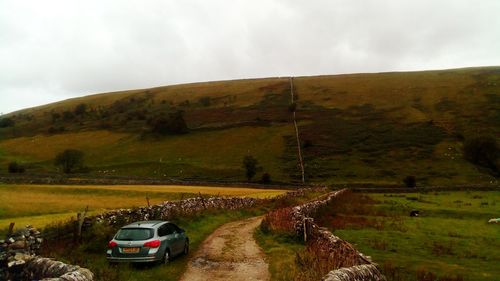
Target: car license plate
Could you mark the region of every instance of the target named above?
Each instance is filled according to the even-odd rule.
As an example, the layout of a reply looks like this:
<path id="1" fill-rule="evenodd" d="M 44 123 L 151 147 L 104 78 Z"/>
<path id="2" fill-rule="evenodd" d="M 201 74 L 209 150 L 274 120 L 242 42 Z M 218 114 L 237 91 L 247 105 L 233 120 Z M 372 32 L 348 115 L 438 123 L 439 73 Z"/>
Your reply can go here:
<path id="1" fill-rule="evenodd" d="M 132 248 L 122 248 L 124 253 L 137 253 L 139 252 L 139 248 L 138 247 L 134 247 Z"/>

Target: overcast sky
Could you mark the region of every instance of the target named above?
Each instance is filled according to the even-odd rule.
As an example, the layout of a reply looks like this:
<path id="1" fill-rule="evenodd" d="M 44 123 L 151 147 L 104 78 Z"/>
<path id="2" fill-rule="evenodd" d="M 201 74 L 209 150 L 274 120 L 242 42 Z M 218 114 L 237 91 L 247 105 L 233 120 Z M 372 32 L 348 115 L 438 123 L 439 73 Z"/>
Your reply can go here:
<path id="1" fill-rule="evenodd" d="M 88 0 L 82 1 L 45 1 L 0 0 L 0 112 L 7 113 L 12 111 L 68 98 L 102 92 L 192 82 L 257 77 L 435 69 L 489 65 L 500 65 L 500 0 L 426 0 L 392 0 L 327 0 L 323 1 L 247 0 L 154 1 L 150 0 L 123 1 Z"/>

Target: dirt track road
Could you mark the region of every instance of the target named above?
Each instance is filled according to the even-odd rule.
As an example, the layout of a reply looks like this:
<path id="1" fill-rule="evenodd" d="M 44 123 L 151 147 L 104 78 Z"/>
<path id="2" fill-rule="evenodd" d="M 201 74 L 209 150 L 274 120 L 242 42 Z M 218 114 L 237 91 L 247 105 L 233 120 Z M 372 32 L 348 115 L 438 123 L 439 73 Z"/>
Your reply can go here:
<path id="1" fill-rule="evenodd" d="M 265 261 L 263 252 L 256 243 L 253 237 L 253 232 L 260 224 L 262 217 L 255 217 L 248 219 L 229 223 L 222 226 L 213 232 L 203 243 L 189 263 L 187 270 L 179 280 L 184 281 L 219 280 L 270 280 L 270 275 L 268 269 L 268 265 Z"/>

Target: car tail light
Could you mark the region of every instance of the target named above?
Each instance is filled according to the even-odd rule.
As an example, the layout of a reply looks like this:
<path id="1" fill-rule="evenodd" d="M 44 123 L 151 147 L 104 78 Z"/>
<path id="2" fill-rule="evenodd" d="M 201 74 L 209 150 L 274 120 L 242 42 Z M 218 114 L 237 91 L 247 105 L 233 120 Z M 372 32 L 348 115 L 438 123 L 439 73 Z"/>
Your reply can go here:
<path id="1" fill-rule="evenodd" d="M 108 244 L 108 248 L 112 248 L 118 245 L 116 242 L 112 241 L 111 240 Z"/>
<path id="2" fill-rule="evenodd" d="M 144 243 L 144 247 L 156 248 L 160 246 L 161 243 L 160 240 L 155 240 L 151 241 Z"/>

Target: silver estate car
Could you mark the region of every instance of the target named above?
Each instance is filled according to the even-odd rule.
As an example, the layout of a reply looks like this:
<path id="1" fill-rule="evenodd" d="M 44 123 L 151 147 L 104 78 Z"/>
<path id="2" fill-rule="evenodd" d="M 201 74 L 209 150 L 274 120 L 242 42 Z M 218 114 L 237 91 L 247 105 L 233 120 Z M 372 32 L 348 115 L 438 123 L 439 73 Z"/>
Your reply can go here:
<path id="1" fill-rule="evenodd" d="M 166 221 L 140 221 L 125 226 L 120 229 L 109 243 L 107 253 L 108 262 L 159 262 L 168 263 L 172 257 L 182 254 L 187 254 L 189 250 L 189 239 L 183 230 L 173 223 Z"/>

